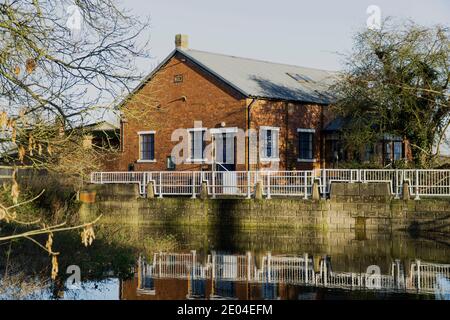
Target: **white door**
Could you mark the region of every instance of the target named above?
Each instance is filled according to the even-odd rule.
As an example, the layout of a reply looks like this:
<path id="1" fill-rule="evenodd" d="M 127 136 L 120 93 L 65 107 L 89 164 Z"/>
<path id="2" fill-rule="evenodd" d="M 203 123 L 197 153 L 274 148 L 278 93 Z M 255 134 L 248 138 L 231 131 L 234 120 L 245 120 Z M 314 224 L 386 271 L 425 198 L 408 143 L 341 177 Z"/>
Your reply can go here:
<path id="1" fill-rule="evenodd" d="M 235 140 L 237 128 L 218 128 L 211 131 L 214 136 L 214 144 L 215 170 L 219 179 L 215 179 L 222 187 L 222 193 L 228 195 L 239 194 L 237 175 L 235 171 L 236 166 L 235 145 Z"/>
<path id="2" fill-rule="evenodd" d="M 238 189 L 237 185 L 238 185 L 236 172 L 230 171 L 228 172 L 224 172 L 222 173 L 223 177 L 223 193 L 229 195 L 238 194 Z"/>

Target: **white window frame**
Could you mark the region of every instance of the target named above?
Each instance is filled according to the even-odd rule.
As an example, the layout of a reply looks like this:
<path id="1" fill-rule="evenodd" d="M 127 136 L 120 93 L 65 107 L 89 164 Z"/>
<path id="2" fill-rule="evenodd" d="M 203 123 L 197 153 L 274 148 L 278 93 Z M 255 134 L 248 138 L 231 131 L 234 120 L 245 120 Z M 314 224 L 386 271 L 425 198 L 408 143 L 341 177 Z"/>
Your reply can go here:
<path id="1" fill-rule="evenodd" d="M 226 164 L 226 159 L 225 162 L 218 162 L 217 159 L 217 149 L 216 151 L 217 144 L 216 139 L 216 135 L 230 134 L 234 135 L 233 139 L 238 136 L 237 135 L 239 131 L 237 127 L 224 127 L 220 128 L 212 128 L 208 130 L 213 138 L 212 140 L 214 144 L 214 149 L 213 158 L 216 163 L 221 164 Z M 233 142 L 233 147 L 235 148 L 236 147 L 234 144 L 237 142 Z M 233 154 L 233 155 L 236 159 L 237 156 Z M 212 164 L 213 162 L 214 161 L 209 162 Z"/>
<path id="2" fill-rule="evenodd" d="M 139 158 L 137 161 L 137 163 L 154 163 L 158 161 L 156 161 L 155 152 L 155 145 L 153 146 L 154 154 L 154 159 L 150 160 L 148 160 L 140 159 L 141 155 L 141 139 L 142 135 L 146 135 L 153 134 L 154 138 L 153 139 L 154 144 L 155 144 L 156 136 L 156 131 L 152 130 L 148 131 L 138 131 L 137 133 L 139 137 L 138 147 L 139 151 Z"/>
<path id="3" fill-rule="evenodd" d="M 192 158 L 193 155 L 191 153 L 191 132 L 203 131 L 206 135 L 208 128 L 200 127 L 196 127 L 198 128 L 189 128 L 187 129 L 188 133 L 188 149 L 189 155 L 186 160 L 187 163 L 208 163 L 208 159 L 206 158 L 200 159 Z M 203 154 L 205 150 L 202 150 Z"/>
<path id="4" fill-rule="evenodd" d="M 313 148 L 312 152 L 314 156 L 314 137 L 316 130 L 313 128 L 297 128 L 297 133 L 312 133 L 313 135 Z M 308 159 L 297 158 L 297 162 L 306 163 L 313 163 L 317 162 L 317 160 L 316 158 Z M 297 151 L 300 152 L 300 150 Z M 297 147 L 298 149 L 298 144 Z"/>
<path id="5" fill-rule="evenodd" d="M 238 128 L 236 127 L 225 127 L 223 128 L 213 128 L 209 129 L 210 133 L 213 134 L 233 133 L 238 133 Z"/>
<path id="6" fill-rule="evenodd" d="M 279 136 L 280 128 L 278 127 L 264 126 L 260 126 L 260 133 L 259 137 L 265 139 L 265 133 L 261 133 L 262 131 L 265 132 L 269 130 L 272 131 L 276 132 L 276 138 L 277 140 L 275 144 L 276 146 L 276 156 L 268 157 L 266 155 L 265 144 L 264 142 L 261 146 L 260 144 L 260 153 L 262 149 L 262 154 L 260 157 L 260 161 L 265 162 L 278 162 L 280 161 L 279 154 Z M 272 155 L 274 150 L 273 148 L 272 153 Z M 259 142 L 262 143 L 262 141 Z M 272 142 L 274 141 L 273 139 Z"/>

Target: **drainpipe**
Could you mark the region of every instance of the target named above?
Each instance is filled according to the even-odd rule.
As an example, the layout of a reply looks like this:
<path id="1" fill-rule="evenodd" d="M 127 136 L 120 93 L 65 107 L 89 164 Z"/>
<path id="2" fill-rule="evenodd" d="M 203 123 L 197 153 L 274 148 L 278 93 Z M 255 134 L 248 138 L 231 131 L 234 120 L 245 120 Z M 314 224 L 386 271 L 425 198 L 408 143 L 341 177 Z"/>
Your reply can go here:
<path id="1" fill-rule="evenodd" d="M 319 139 L 320 147 L 319 146 L 320 158 L 321 158 L 319 163 L 321 164 L 321 169 L 325 169 L 326 165 L 326 145 L 325 147 L 326 140 L 324 136 L 324 122 L 325 118 L 324 114 L 325 110 L 325 106 L 321 104 L 320 129 L 320 135 Z"/>
<path id="2" fill-rule="evenodd" d="M 121 115 L 120 120 L 120 134 L 119 132 L 120 146 L 121 152 L 124 153 L 125 149 L 125 127 L 128 121 L 123 115 Z"/>
<path id="3" fill-rule="evenodd" d="M 249 105 L 247 107 L 247 135 L 248 133 L 247 142 L 247 163 L 246 167 L 247 171 L 250 171 L 250 135 L 248 134 L 250 129 L 251 123 L 251 107 L 253 104 L 257 99 L 258 98 L 253 98 Z"/>

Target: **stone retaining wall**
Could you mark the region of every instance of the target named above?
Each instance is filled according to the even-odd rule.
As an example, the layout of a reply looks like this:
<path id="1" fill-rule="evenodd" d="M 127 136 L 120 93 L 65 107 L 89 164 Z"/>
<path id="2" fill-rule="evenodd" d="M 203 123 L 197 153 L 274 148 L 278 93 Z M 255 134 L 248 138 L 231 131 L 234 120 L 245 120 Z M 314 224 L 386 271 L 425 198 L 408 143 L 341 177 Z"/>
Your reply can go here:
<path id="1" fill-rule="evenodd" d="M 306 200 L 298 198 L 276 198 L 259 200 L 253 199 L 209 199 L 205 200 L 176 197 L 159 199 L 143 199 L 138 197 L 137 185 L 106 185 L 90 187 L 97 191 L 97 201 L 93 204 L 83 204 L 80 213 L 82 219 L 88 219 L 100 213 L 104 215 L 103 221 L 108 221 L 127 224 L 149 224 L 222 225 L 251 226 L 269 226 L 303 228 L 313 228 L 326 230 L 341 229 L 354 229 L 363 233 L 366 229 L 382 231 L 400 230 L 450 232 L 450 199 L 397 200 L 382 194 L 382 186 L 367 186 L 373 190 L 373 194 L 363 197 L 354 190 L 364 188 L 355 184 L 348 184 L 337 187 L 339 191 L 333 186 L 335 193 L 328 200 Z"/>

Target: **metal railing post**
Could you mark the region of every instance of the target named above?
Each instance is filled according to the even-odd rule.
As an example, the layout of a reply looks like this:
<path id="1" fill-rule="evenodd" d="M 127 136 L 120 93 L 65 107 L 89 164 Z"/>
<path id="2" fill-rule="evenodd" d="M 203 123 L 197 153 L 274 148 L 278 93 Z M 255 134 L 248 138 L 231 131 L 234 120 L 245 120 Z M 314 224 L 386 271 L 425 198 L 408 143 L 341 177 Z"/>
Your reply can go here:
<path id="1" fill-rule="evenodd" d="M 251 197 L 251 189 L 250 178 L 251 174 L 250 176 L 250 171 L 247 171 L 247 199 L 250 199 Z"/>
<path id="2" fill-rule="evenodd" d="M 415 186 L 415 200 L 420 200 L 419 191 L 419 172 L 416 168 L 415 175 L 415 183 L 416 181 Z"/>
<path id="3" fill-rule="evenodd" d="M 216 171 L 212 171 L 212 198 L 216 198 L 216 182 L 214 181 L 216 181 L 215 177 L 216 179 Z"/>
<path id="4" fill-rule="evenodd" d="M 197 172 L 193 171 L 192 174 L 192 199 L 195 199 L 196 198 L 195 187 L 195 173 Z"/>
<path id="5" fill-rule="evenodd" d="M 403 172 L 396 169 L 395 174 L 395 199 L 400 199 L 400 189 L 401 191 L 400 185 L 400 181 L 403 179 L 399 179 L 399 174 L 402 173 L 403 175 Z"/>
<path id="6" fill-rule="evenodd" d="M 148 191 L 147 188 L 148 181 L 147 176 L 147 172 L 144 172 L 143 175 L 143 190 L 142 190 L 144 195 L 146 195 Z"/>
<path id="7" fill-rule="evenodd" d="M 267 199 L 271 199 L 270 181 L 270 173 L 268 173 L 267 176 Z"/>
<path id="8" fill-rule="evenodd" d="M 308 195 L 307 192 L 308 188 L 307 183 L 307 171 L 304 171 L 304 199 L 308 199 Z"/>
<path id="9" fill-rule="evenodd" d="M 100 184 L 103 184 L 103 172 L 101 172 L 100 175 Z"/>
<path id="10" fill-rule="evenodd" d="M 159 176 L 159 198 L 163 198 L 162 185 L 162 174 L 160 171 Z"/>
<path id="11" fill-rule="evenodd" d="M 326 169 L 322 169 L 320 170 L 322 177 L 322 198 L 325 199 L 326 197 L 327 190 L 325 189 L 327 188 L 326 183 Z"/>

